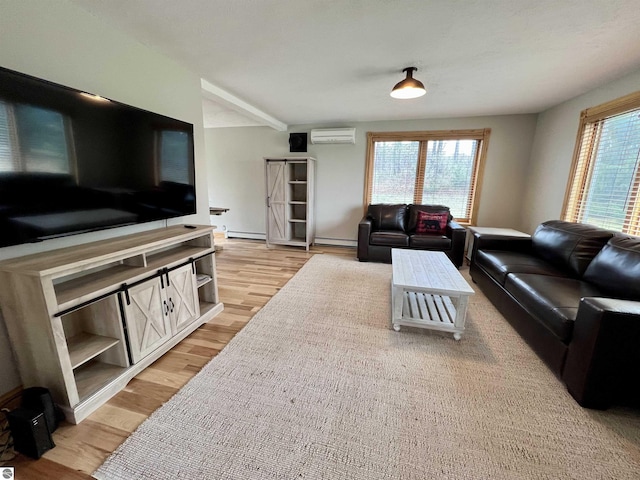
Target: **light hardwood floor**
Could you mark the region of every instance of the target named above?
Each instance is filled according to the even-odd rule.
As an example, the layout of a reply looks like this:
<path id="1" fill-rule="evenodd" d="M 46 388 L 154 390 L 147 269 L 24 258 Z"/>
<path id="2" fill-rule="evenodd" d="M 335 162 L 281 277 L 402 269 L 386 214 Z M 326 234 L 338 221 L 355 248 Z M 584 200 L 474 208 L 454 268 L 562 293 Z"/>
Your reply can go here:
<path id="1" fill-rule="evenodd" d="M 119 393 L 77 426 L 63 423 L 53 435 L 56 446 L 36 462 L 21 454 L 4 465 L 15 466 L 16 480 L 52 479 L 91 479 L 91 473 L 155 410 L 168 400 L 234 337 L 251 318 L 314 254 L 327 253 L 356 257 L 355 248 L 323 246 L 313 246 L 309 252 L 297 247 L 278 247 L 267 249 L 263 241 L 215 238 L 222 248 L 216 255 L 220 299 L 224 304 L 224 311 L 210 322 L 202 326 L 136 377 Z"/>

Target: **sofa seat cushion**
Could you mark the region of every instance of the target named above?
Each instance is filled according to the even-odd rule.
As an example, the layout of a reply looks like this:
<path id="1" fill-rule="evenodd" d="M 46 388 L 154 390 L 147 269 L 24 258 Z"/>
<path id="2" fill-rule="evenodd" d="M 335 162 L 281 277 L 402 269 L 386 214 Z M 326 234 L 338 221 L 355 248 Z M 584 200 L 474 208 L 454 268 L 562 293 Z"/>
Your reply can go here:
<path id="1" fill-rule="evenodd" d="M 451 247 L 451 239 L 444 235 L 430 234 L 414 234 L 409 237 L 409 246 L 413 248 L 418 248 L 430 250 L 449 250 Z"/>
<path id="2" fill-rule="evenodd" d="M 547 262 L 530 254 L 513 251 L 485 250 L 478 250 L 476 254 L 475 261 L 481 267 L 492 277 L 503 286 L 509 273 L 527 273 L 543 275 L 562 276 L 567 276 L 564 272 Z"/>
<path id="3" fill-rule="evenodd" d="M 370 245 L 386 246 L 397 247 L 405 247 L 409 246 L 409 237 L 403 232 L 394 230 L 390 231 L 386 230 L 382 230 L 380 231 L 376 231 L 371 233 L 369 241 Z"/>
<path id="4" fill-rule="evenodd" d="M 523 273 L 512 273 L 507 276 L 504 287 L 528 312 L 562 341 L 567 345 L 570 341 L 577 312 L 582 297 L 601 296 L 601 291 L 588 282 L 573 278 Z"/>

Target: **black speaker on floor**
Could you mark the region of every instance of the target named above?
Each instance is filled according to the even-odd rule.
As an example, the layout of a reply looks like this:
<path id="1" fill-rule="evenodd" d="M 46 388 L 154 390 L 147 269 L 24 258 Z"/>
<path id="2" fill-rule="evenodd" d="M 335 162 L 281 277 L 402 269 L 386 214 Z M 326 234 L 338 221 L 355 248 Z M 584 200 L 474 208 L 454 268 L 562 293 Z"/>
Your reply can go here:
<path id="1" fill-rule="evenodd" d="M 45 452 L 55 447 L 55 445 L 51 437 L 43 412 L 37 412 L 21 407 L 6 413 L 7 418 L 14 442 L 14 449 L 18 452 L 38 460 Z"/>
<path id="2" fill-rule="evenodd" d="M 43 387 L 31 387 L 24 390 L 23 389 L 21 406 L 29 410 L 36 412 L 43 412 L 48 427 L 49 433 L 54 433 L 63 417 L 61 410 L 54 404 L 52 397 L 48 389 Z"/>
<path id="3" fill-rule="evenodd" d="M 307 133 L 290 133 L 289 142 L 290 148 L 290 152 L 307 152 Z"/>

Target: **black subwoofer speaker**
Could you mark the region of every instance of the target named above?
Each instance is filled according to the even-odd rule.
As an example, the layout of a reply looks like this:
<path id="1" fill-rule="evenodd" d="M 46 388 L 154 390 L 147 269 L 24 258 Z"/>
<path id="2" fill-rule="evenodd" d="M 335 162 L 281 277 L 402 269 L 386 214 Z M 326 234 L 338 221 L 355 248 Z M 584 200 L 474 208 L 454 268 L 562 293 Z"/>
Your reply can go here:
<path id="1" fill-rule="evenodd" d="M 6 414 L 9 425 L 14 442 L 14 449 L 20 453 L 36 459 L 40 458 L 45 452 L 55 447 L 45 419 L 44 413 L 35 411 L 20 407 Z"/>
<path id="2" fill-rule="evenodd" d="M 44 413 L 44 417 L 48 427 L 49 433 L 54 433 L 63 417 L 63 415 L 59 408 L 55 405 L 48 389 L 43 387 L 31 387 L 24 390 L 23 389 L 21 406 L 29 410 Z"/>
<path id="3" fill-rule="evenodd" d="M 307 133 L 290 133 L 289 142 L 290 148 L 290 152 L 307 152 Z"/>

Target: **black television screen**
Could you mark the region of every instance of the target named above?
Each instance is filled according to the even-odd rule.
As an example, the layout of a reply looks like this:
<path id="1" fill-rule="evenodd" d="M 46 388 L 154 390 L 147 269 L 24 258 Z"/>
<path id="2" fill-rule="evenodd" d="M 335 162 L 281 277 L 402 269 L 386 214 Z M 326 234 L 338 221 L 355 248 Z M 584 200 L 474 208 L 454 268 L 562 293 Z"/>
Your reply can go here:
<path id="1" fill-rule="evenodd" d="M 29 76 L 0 67 L 0 247 L 36 241 L 72 234 L 193 214 L 196 210 L 193 133 L 191 124 Z"/>

